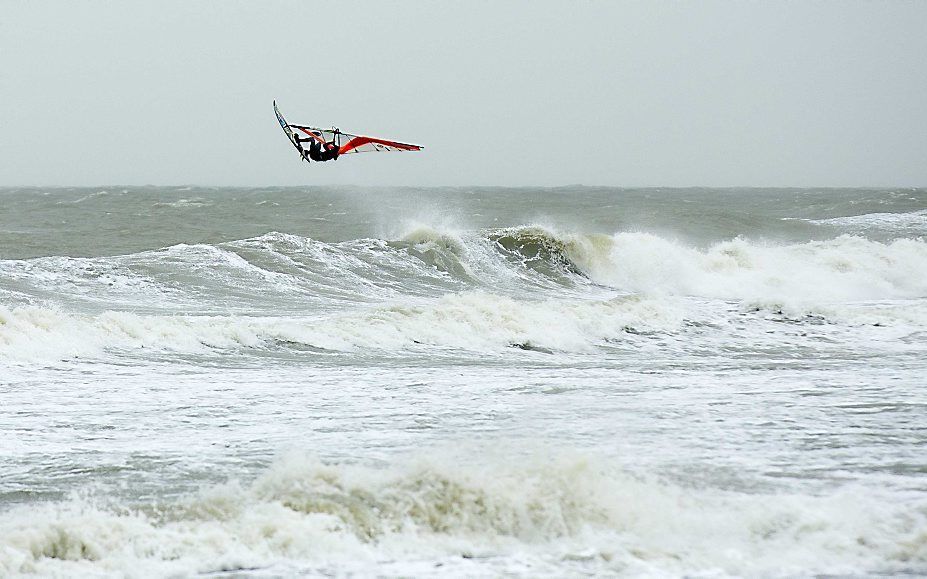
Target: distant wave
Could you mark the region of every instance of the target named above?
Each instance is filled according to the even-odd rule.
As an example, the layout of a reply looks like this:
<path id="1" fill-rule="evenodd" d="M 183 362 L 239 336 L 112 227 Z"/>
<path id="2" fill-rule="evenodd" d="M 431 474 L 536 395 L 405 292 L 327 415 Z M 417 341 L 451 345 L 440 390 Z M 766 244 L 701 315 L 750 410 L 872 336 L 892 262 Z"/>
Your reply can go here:
<path id="1" fill-rule="evenodd" d="M 834 227 L 849 232 L 863 233 L 876 230 L 913 235 L 927 235 L 927 209 L 917 211 L 900 213 L 876 213 L 820 219 L 803 219 L 799 220 L 822 226 Z"/>
<path id="2" fill-rule="evenodd" d="M 702 573 L 747 576 L 922 572 L 927 570 L 927 503 L 894 502 L 871 492 L 845 490 L 829 497 L 747 494 L 684 488 L 631 476 L 592 456 L 561 455 L 548 461 L 508 461 L 489 452 L 477 468 L 456 456 L 425 455 L 387 469 L 327 463 L 296 455 L 279 461 L 250 485 L 222 484 L 173 504 L 104 507 L 86 499 L 11 509 L 0 520 L 0 575 L 28 573 L 62 576 L 113 574 L 163 575 L 258 569 L 277 574 L 321 573 L 332 563 L 364 575 L 387 571 L 400 575 L 414 574 L 420 561 L 440 562 L 442 573 L 458 574 L 557 573 L 570 569 L 582 574 L 687 575 Z"/>
<path id="3" fill-rule="evenodd" d="M 214 204 L 212 201 L 204 199 L 200 197 L 194 197 L 196 198 L 187 199 L 183 198 L 170 202 L 156 202 L 151 206 L 155 208 L 182 208 L 193 207 L 191 208 L 208 207 Z"/>

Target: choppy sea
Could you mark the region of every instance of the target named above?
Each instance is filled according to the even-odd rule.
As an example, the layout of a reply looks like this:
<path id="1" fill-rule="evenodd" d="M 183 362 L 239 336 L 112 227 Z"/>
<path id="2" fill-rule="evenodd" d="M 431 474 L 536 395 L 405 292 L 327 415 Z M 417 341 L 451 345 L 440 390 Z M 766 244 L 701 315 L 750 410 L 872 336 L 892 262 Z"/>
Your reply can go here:
<path id="1" fill-rule="evenodd" d="M 105 187 L 0 189 L 0 576 L 115 577 L 472 576 L 812 576 L 922 575 L 927 565 L 927 189 L 354 188 Z"/>

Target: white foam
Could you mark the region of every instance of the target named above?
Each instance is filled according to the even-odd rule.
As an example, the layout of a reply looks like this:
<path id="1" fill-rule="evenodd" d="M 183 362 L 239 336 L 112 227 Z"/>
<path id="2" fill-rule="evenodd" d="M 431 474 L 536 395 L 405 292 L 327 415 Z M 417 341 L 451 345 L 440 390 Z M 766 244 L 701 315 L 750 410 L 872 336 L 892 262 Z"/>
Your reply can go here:
<path id="1" fill-rule="evenodd" d="M 481 292 L 468 292 L 431 300 L 404 303 L 326 317 L 170 316 L 111 311 L 98 315 L 78 315 L 40 307 L 0 308 L 0 355 L 17 359 L 56 359 L 99 356 L 110 350 L 133 350 L 149 348 L 198 353 L 213 349 L 257 348 L 276 340 L 341 351 L 361 349 L 398 350 L 422 344 L 479 351 L 500 351 L 512 346 L 571 351 L 587 351 L 605 339 L 620 337 L 626 328 L 665 330 L 677 328 L 682 322 L 681 311 L 670 301 L 623 297 L 601 300 L 557 300 L 523 301 Z"/>
<path id="2" fill-rule="evenodd" d="M 617 573 L 656 575 L 696 574 L 769 576 L 905 571 L 927 571 L 927 506 L 922 499 L 907 502 L 861 490 L 846 490 L 827 497 L 749 494 L 685 488 L 628 475 L 600 458 L 565 454 L 546 460 L 482 449 L 478 463 L 458 451 L 420 456 L 387 469 L 324 463 L 310 457 L 292 456 L 278 462 L 250 485 L 228 484 L 212 487 L 183 502 L 151 509 L 109 508 L 85 500 L 12 509 L 0 520 L 0 574 L 33 573 L 55 576 L 99 574 L 147 576 L 255 568 L 370 573 L 387 563 L 399 574 L 426 569 L 456 575 L 512 573 L 522 574 Z"/>

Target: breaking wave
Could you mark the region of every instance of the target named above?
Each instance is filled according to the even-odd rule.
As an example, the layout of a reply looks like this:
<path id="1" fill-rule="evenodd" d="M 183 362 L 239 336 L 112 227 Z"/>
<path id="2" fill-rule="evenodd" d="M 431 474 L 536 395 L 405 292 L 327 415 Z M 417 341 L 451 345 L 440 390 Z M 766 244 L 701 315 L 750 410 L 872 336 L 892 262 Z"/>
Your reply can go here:
<path id="1" fill-rule="evenodd" d="M 927 277 L 918 273 L 927 270 L 927 242 L 921 239 L 899 239 L 885 243 L 847 235 L 830 240 L 786 245 L 769 244 L 738 238 L 700 248 L 648 233 L 623 232 L 612 235 L 596 234 L 563 234 L 536 226 L 484 232 L 495 249 L 518 267 L 528 268 L 553 277 L 568 274 L 577 274 L 597 284 L 622 291 L 654 295 L 668 295 L 740 300 L 792 300 L 831 303 L 858 300 L 927 298 Z"/>
<path id="2" fill-rule="evenodd" d="M 157 293 L 166 300 L 176 296 L 254 299 L 269 296 L 331 297 L 347 301 L 412 295 L 433 296 L 463 290 L 517 292 L 567 289 L 590 282 L 620 291 L 727 299 L 811 298 L 831 302 L 836 301 L 927 297 L 927 246 L 923 239 L 899 239 L 885 243 L 847 235 L 829 240 L 787 245 L 768 244 L 739 238 L 700 248 L 648 233 L 621 232 L 613 235 L 561 233 L 536 226 L 458 233 L 419 228 L 397 241 L 369 239 L 331 244 L 293 235 L 277 233 L 218 245 L 184 245 L 123 256 L 92 258 L 55 257 L 0 261 L 1 289 L 52 289 L 58 294 L 102 295 L 107 299 L 124 295 Z"/>
<path id="3" fill-rule="evenodd" d="M 525 258 L 549 255 L 547 261 L 566 264 L 569 269 L 582 273 L 595 282 L 621 290 L 663 295 L 677 295 L 727 299 L 814 299 L 825 302 L 856 300 L 927 297 L 927 277 L 916 273 L 927 269 L 927 243 L 920 239 L 901 239 L 886 243 L 845 235 L 832 240 L 788 245 L 763 244 L 739 238 L 700 249 L 648 233 L 620 233 L 613 235 L 560 235 L 538 228 L 526 228 L 498 238 L 507 246 L 521 249 Z"/>
<path id="4" fill-rule="evenodd" d="M 0 356 L 16 359 L 57 359 L 99 355 L 105 351 L 148 348 L 195 353 L 216 349 L 302 347 L 324 351 L 395 351 L 428 346 L 488 352 L 514 347 L 530 350 L 580 352 L 626 338 L 626 332 L 677 332 L 690 321 L 719 325 L 732 314 L 757 308 L 799 319 L 810 314 L 840 324 L 927 326 L 924 299 L 927 295 L 927 243 L 920 239 L 900 239 L 885 243 L 852 236 L 791 245 L 766 244 L 739 238 L 701 248 L 647 233 L 565 234 L 537 226 L 471 232 L 449 232 L 420 226 L 396 241 L 369 239 L 330 244 L 280 232 L 218 245 L 183 245 L 122 256 L 93 258 L 56 257 L 0 261 Z"/>
<path id="5" fill-rule="evenodd" d="M 820 573 L 915 572 L 927 570 L 927 504 L 882 501 L 877 494 L 845 490 L 831 497 L 744 494 L 685 488 L 629 475 L 594 457 L 563 456 L 547 460 L 505 460 L 489 451 L 478 467 L 451 455 L 443 459 L 424 456 L 387 468 L 327 463 L 300 455 L 282 459 L 250 484 L 229 483 L 205 489 L 197 495 L 172 504 L 105 505 L 88 498 L 9 510 L 0 523 L 0 574 L 37 573 L 49 576 L 199 573 L 242 570 L 280 573 L 323 573 L 330 565 L 360 573 L 483 575 L 488 573 L 550 575 L 570 570 L 581 573 L 766 575 L 771 576 Z"/>

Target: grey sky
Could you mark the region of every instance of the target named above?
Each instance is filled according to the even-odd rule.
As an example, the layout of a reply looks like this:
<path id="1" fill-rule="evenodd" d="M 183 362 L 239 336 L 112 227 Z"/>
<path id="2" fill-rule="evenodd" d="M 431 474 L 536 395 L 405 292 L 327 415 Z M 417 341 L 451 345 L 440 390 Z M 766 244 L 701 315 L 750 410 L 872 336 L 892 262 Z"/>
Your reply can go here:
<path id="1" fill-rule="evenodd" d="M 264 184 L 555 185 L 576 183 L 614 185 L 833 185 L 927 185 L 927 2 L 487 2 L 25 2 L 0 0 L 0 184 Z M 301 163 L 273 119 L 271 100 L 275 97 L 290 121 L 310 123 L 425 144 L 425 152 L 359 155 L 323 165 Z"/>

